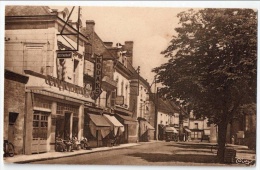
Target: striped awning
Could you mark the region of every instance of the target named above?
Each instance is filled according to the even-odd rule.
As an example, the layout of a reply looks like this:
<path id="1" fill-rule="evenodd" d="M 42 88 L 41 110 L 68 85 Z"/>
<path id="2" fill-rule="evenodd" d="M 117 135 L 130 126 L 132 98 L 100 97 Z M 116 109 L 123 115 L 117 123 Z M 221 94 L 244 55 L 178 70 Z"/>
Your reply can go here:
<path id="1" fill-rule="evenodd" d="M 111 122 L 109 123 L 113 126 L 114 134 L 115 135 L 120 134 L 118 135 L 122 134 L 123 131 L 124 133 L 124 125 L 121 124 L 115 117 L 110 115 L 104 114 L 105 118 L 107 118 L 108 122 Z"/>

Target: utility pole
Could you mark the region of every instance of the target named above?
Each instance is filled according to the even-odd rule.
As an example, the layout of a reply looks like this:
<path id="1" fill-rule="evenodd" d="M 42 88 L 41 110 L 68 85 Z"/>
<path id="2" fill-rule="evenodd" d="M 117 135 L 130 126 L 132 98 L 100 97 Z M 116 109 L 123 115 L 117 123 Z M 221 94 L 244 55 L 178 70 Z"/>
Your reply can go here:
<path id="1" fill-rule="evenodd" d="M 156 78 L 157 78 L 155 74 L 154 81 L 155 89 L 155 93 L 153 94 L 155 94 L 154 98 L 155 112 L 155 137 L 154 137 L 157 141 L 158 139 L 158 87 L 156 87 L 156 82 L 157 84 Z"/>
<path id="2" fill-rule="evenodd" d="M 155 139 L 158 140 L 158 86 L 156 89 L 154 102 L 155 106 L 155 127 L 156 125 L 155 130 Z"/>

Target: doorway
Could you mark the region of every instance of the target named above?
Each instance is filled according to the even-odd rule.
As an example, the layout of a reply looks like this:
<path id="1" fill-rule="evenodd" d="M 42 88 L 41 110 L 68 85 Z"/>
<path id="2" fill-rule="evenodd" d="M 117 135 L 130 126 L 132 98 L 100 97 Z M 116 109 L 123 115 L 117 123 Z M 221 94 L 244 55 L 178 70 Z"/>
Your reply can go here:
<path id="1" fill-rule="evenodd" d="M 31 146 L 32 152 L 33 153 L 47 152 L 47 147 L 48 131 L 49 121 L 48 123 L 48 118 L 50 114 L 50 113 L 39 111 L 35 111 L 33 115 L 33 121 L 32 142 Z"/>

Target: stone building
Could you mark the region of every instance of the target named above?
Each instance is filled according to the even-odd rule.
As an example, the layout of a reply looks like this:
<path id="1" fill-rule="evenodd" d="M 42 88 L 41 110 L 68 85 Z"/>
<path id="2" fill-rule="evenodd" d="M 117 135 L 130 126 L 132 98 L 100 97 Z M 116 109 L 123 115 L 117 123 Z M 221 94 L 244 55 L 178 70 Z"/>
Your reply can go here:
<path id="1" fill-rule="evenodd" d="M 23 132 L 17 131 L 16 134 L 23 133 L 23 153 L 28 154 L 55 151 L 55 139 L 57 136 L 66 139 L 76 136 L 80 139 L 83 135 L 84 119 L 84 110 L 87 108 L 92 108 L 96 106 L 92 97 L 92 81 L 88 82 L 84 81 L 84 72 L 85 68 L 84 53 L 86 44 L 90 44 L 88 38 L 78 31 L 81 26 L 81 21 L 77 24 L 74 22 L 66 23 L 68 12 L 66 8 L 62 11 L 53 10 L 48 7 L 42 6 L 7 6 L 5 13 L 5 68 L 16 73 L 26 76 L 28 80 L 23 91 L 25 94 L 25 100 L 20 100 L 20 105 L 25 105 L 24 121 Z"/>

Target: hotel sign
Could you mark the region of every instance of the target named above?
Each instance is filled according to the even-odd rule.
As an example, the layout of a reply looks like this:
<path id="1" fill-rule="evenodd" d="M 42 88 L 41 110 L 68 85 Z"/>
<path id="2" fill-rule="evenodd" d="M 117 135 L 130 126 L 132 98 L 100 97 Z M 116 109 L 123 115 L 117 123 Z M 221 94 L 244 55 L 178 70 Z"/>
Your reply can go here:
<path id="1" fill-rule="evenodd" d="M 100 95 L 102 92 L 101 88 L 102 78 L 102 70 L 103 56 L 101 55 L 96 55 L 95 63 L 94 74 L 95 79 L 94 82 L 94 86 L 92 99 L 96 100 Z"/>

